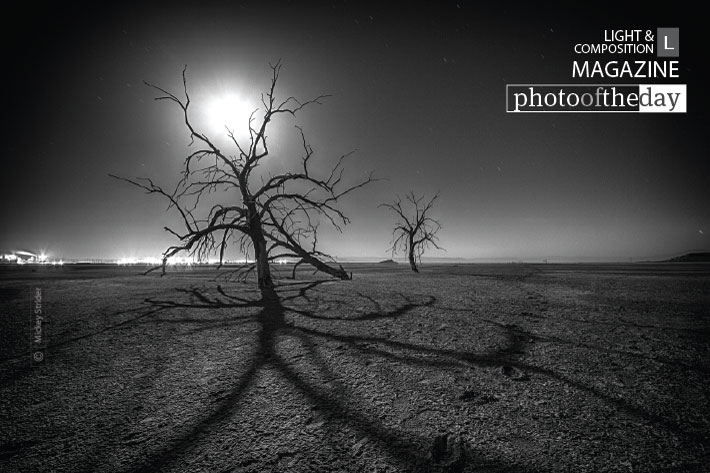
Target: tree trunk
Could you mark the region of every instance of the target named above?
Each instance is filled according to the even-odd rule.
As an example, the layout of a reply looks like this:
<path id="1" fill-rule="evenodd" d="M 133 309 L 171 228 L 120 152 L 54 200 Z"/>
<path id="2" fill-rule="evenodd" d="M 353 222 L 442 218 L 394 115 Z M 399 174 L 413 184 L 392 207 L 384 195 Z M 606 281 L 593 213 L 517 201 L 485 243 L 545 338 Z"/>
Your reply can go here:
<path id="1" fill-rule="evenodd" d="M 410 235 L 409 239 L 408 254 L 409 263 L 411 268 L 414 272 L 418 273 L 419 271 L 417 267 L 416 262 L 414 250 L 415 250 L 414 246 L 413 235 Z"/>
<path id="2" fill-rule="evenodd" d="M 418 268 L 416 264 L 415 258 L 413 252 L 414 251 L 410 251 L 409 258 L 409 263 L 412 270 L 413 271 L 418 273 L 419 272 Z"/>
<path id="3" fill-rule="evenodd" d="M 258 286 L 260 288 L 266 288 L 274 286 L 271 276 L 265 238 L 261 235 L 252 238 L 253 246 L 254 246 L 257 270 Z"/>
<path id="4" fill-rule="evenodd" d="M 271 277 L 266 240 L 263 233 L 260 216 L 253 202 L 247 205 L 247 214 L 250 230 L 250 235 L 254 249 L 257 270 L 258 288 L 264 288 L 273 287 L 273 282 Z"/>

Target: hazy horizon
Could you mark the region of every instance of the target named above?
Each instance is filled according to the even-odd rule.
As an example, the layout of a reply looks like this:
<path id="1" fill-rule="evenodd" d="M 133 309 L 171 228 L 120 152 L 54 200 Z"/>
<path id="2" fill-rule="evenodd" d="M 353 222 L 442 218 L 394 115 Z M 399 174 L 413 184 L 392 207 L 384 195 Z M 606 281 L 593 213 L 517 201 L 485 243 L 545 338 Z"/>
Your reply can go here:
<path id="1" fill-rule="evenodd" d="M 421 264 L 486 264 L 508 264 L 512 263 L 533 264 L 621 263 L 664 262 L 675 257 L 698 253 L 710 253 L 710 249 L 693 249 L 685 252 L 660 255 L 651 255 L 644 257 L 610 258 L 599 257 L 595 258 L 555 256 L 539 257 L 523 257 L 507 256 L 488 258 L 483 257 L 477 258 L 434 256 L 422 256 Z M 160 255 L 130 258 L 90 257 L 80 257 L 66 258 L 61 255 L 54 255 L 50 253 L 47 257 L 46 264 L 92 263 L 105 264 L 138 265 L 150 265 L 159 264 Z M 334 260 L 340 263 L 376 263 L 394 261 L 399 264 L 408 265 L 407 257 L 401 255 L 369 256 L 359 256 L 333 255 Z M 244 259 L 237 258 L 233 259 L 225 259 L 223 263 L 227 265 L 243 263 Z M 212 258 L 199 264 L 218 264 L 218 259 Z M 0 254 L 10 254 L 11 252 L 0 252 Z M 278 261 L 272 264 L 279 265 Z"/>

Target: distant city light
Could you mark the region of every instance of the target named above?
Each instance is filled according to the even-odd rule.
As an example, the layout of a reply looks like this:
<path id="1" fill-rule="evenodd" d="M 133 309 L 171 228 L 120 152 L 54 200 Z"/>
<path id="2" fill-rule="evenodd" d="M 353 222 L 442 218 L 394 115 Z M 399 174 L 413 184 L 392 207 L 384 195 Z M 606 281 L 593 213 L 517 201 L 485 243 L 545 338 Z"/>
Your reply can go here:
<path id="1" fill-rule="evenodd" d="M 15 264 L 19 265 L 32 264 L 59 266 L 65 265 L 63 258 L 56 259 L 52 259 L 50 255 L 45 252 L 41 252 L 37 254 L 29 251 L 19 250 L 8 253 L 0 253 L 0 264 Z M 120 266 L 147 265 L 157 266 L 162 265 L 162 257 L 130 257 L 126 256 L 115 260 L 98 259 L 86 260 L 73 260 L 68 263 L 73 264 L 115 264 Z M 194 265 L 217 265 L 220 263 L 219 258 L 213 257 L 205 259 L 201 259 L 191 256 L 172 256 L 166 262 L 166 266 L 181 266 L 190 267 Z M 224 260 L 222 264 L 231 265 L 236 265 L 253 264 L 255 261 L 251 259 L 245 258 L 244 259 Z M 288 262 L 281 259 L 274 262 L 278 264 L 283 264 Z"/>
<path id="2" fill-rule="evenodd" d="M 116 261 L 116 264 L 121 266 L 140 265 L 152 265 L 156 266 L 162 264 L 162 258 L 158 257 L 145 257 L 141 258 L 133 257 L 124 257 Z M 191 258 L 174 256 L 174 257 L 167 258 L 166 265 L 171 266 L 190 266 L 196 263 Z"/>
<path id="3" fill-rule="evenodd" d="M 60 266 L 64 265 L 63 259 L 57 260 L 50 260 L 48 255 L 43 251 L 39 255 L 28 251 L 22 251 L 18 250 L 13 252 L 0 255 L 0 263 L 14 263 L 19 265 L 30 264 L 50 264 L 54 266 Z"/>
<path id="4" fill-rule="evenodd" d="M 217 265 L 220 263 L 219 258 L 214 257 L 201 260 L 194 257 L 178 256 L 169 257 L 166 263 L 167 266 L 182 266 L 205 265 Z M 155 266 L 162 265 L 162 257 L 123 257 L 115 260 L 115 264 L 120 266 L 143 265 L 151 265 Z M 256 261 L 251 259 L 229 260 L 225 259 L 222 264 L 252 264 Z"/>

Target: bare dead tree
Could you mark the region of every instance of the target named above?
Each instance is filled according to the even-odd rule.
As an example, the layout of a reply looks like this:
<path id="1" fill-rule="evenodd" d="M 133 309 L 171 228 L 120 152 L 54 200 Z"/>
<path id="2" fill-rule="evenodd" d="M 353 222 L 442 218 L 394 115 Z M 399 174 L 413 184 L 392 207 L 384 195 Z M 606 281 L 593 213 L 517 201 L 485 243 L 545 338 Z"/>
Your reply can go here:
<path id="1" fill-rule="evenodd" d="M 417 197 L 411 190 L 405 197 L 405 204 L 398 195 L 393 204 L 386 203 L 379 206 L 389 209 L 395 213 L 397 218 L 393 232 L 391 251 L 393 256 L 399 251 L 407 254 L 411 269 L 415 272 L 419 272 L 417 263 L 421 264 L 421 255 L 432 246 L 438 249 L 443 249 L 438 244 L 437 232 L 442 228 L 440 222 L 428 216 L 435 202 L 439 196 L 438 192 L 425 204 L 425 196 Z M 405 208 L 405 207 L 413 207 L 413 211 Z"/>
<path id="2" fill-rule="evenodd" d="M 257 121 L 258 109 L 252 113 L 248 121 L 249 140 L 239 141 L 232 130 L 226 130 L 235 154 L 227 153 L 218 148 L 213 140 L 193 126 L 190 114 L 190 102 L 185 68 L 182 74 L 184 99 L 158 86 L 144 82 L 159 93 L 155 100 L 172 102 L 178 106 L 193 145 L 198 148 L 185 157 L 180 178 L 173 191 L 167 191 L 148 178 L 129 179 L 111 175 L 154 194 L 158 194 L 168 200 L 169 206 L 180 214 L 183 230 L 164 229 L 178 239 L 178 243 L 167 248 L 162 256 L 162 264 L 152 269 L 161 269 L 164 275 L 168 259 L 182 252 L 201 259 L 217 253 L 222 267 L 227 246 L 235 242 L 243 255 L 254 254 L 254 264 L 247 266 L 246 272 L 256 271 L 259 288 L 273 286 L 270 263 L 278 259 L 292 258 L 311 265 L 316 269 L 341 279 L 350 279 L 350 275 L 327 254 L 317 248 L 317 233 L 319 222 L 326 221 L 340 231 L 350 220 L 336 205 L 342 197 L 374 181 L 373 174 L 351 185 L 344 185 L 344 163 L 349 154 L 342 155 L 326 174 L 314 173 L 312 163 L 314 153 L 301 128 L 297 126 L 301 144 L 300 169 L 276 174 L 260 174 L 257 169 L 269 156 L 268 125 L 279 115 L 295 115 L 305 107 L 321 103 L 325 95 L 303 102 L 291 96 L 284 100 L 278 99 L 275 92 L 282 65 L 278 63 L 272 66 L 271 86 L 261 97 L 263 116 Z M 223 190 L 234 201 L 204 206 L 199 200 L 214 199 L 214 192 Z"/>

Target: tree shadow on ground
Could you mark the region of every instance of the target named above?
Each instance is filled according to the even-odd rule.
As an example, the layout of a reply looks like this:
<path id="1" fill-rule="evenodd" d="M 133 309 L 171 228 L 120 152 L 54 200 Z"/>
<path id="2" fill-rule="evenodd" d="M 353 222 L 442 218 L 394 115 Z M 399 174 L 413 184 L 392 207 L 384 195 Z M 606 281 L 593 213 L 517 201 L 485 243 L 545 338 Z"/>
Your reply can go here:
<path id="1" fill-rule="evenodd" d="M 311 402 L 321 408 L 327 423 L 344 423 L 377 445 L 401 470 L 415 472 L 446 472 L 482 470 L 487 471 L 528 471 L 531 466 L 514 464 L 501 460 L 490 460 L 490 452 L 477 452 L 469 447 L 465 449 L 465 461 L 449 458 L 442 460 L 433 455 L 431 448 L 436 432 L 411 433 L 392 428 L 351 407 L 351 393 L 339 382 L 332 388 L 321 386 L 299 372 L 277 351 L 277 342 L 283 337 L 295 338 L 305 349 L 309 363 L 327 379 L 337 378 L 331 366 L 318 351 L 318 347 L 327 342 L 338 342 L 359 353 L 413 366 L 444 369 L 479 367 L 516 370 L 521 373 L 553 379 L 594 397 L 628 415 L 641 419 L 694 444 L 702 440 L 680 422 L 659 416 L 625 398 L 617 397 L 551 369 L 521 361 L 520 357 L 539 336 L 516 325 L 483 320 L 498 327 L 505 336 L 505 345 L 485 353 L 443 349 L 390 339 L 385 336 L 366 336 L 341 333 L 338 326 L 328 331 L 302 324 L 308 319 L 319 322 L 358 322 L 395 319 L 423 307 L 447 308 L 438 306 L 434 295 L 412 298 L 399 294 L 401 302 L 388 309 L 371 296 L 353 294 L 369 302 L 373 309 L 352 317 L 310 309 L 316 299 L 312 295 L 324 281 L 286 283 L 276 288 L 265 289 L 251 298 L 230 294 L 221 287 L 216 288 L 219 296 L 211 296 L 197 288 L 177 290 L 178 300 L 146 300 L 149 310 L 190 309 L 189 315 L 159 322 L 195 323 L 214 328 L 250 322 L 258 324 L 258 335 L 251 358 L 239 362 L 242 366 L 241 374 L 208 413 L 140 462 L 139 466 L 124 471 L 140 473 L 174 469 L 202 441 L 214 435 L 218 425 L 238 415 L 244 405 L 245 397 L 262 369 L 270 368 Z M 253 308 L 257 313 L 250 315 L 232 315 L 207 321 L 193 315 L 195 309 L 212 309 Z M 330 300 L 331 310 L 338 313 L 338 300 Z"/>
<path id="2" fill-rule="evenodd" d="M 327 319 L 344 320 L 336 315 L 325 317 L 302 308 L 291 307 L 286 304 L 302 299 L 308 301 L 309 293 L 326 281 L 316 281 L 305 283 L 291 283 L 261 290 L 258 298 L 249 298 L 228 294 L 221 286 L 216 289 L 220 297 L 211 297 L 197 288 L 176 291 L 183 297 L 178 300 L 146 299 L 150 309 L 192 309 L 258 308 L 256 315 L 221 318 L 221 324 L 240 323 L 248 319 L 258 324 L 259 332 L 251 358 L 239 362 L 244 365 L 240 375 L 209 413 L 171 440 L 162 448 L 150 453 L 148 458 L 139 459 L 140 465 L 123 471 L 134 473 L 144 473 L 174 469 L 204 440 L 214 435 L 218 425 L 238 415 L 244 404 L 244 399 L 260 371 L 266 368 L 274 369 L 279 376 L 320 409 L 326 423 L 344 423 L 375 444 L 404 472 L 463 472 L 481 468 L 487 471 L 525 471 L 520 466 L 502 461 L 493 461 L 467 446 L 453 453 L 433 454 L 431 448 L 437 431 L 414 434 L 386 426 L 381 422 L 351 407 L 347 388 L 338 383 L 332 388 L 320 386 L 296 370 L 277 350 L 277 344 L 281 336 L 295 338 L 305 350 L 311 366 L 327 378 L 336 378 L 333 369 L 318 351 L 318 344 L 325 339 L 336 340 L 364 350 L 358 343 L 362 341 L 382 342 L 386 340 L 375 337 L 358 337 L 332 334 L 297 325 L 286 317 L 288 313 L 320 320 Z M 349 320 L 354 322 L 401 317 L 415 309 L 435 305 L 436 297 L 428 296 L 415 301 L 400 295 L 404 302 L 387 311 L 374 299 L 366 297 L 373 305 L 374 309 Z M 200 318 L 192 316 L 174 319 L 179 321 L 198 322 Z M 407 345 L 408 350 L 421 350 L 416 345 Z M 442 356 L 450 356 L 446 351 L 441 351 Z M 387 358 L 390 353 L 380 353 Z M 413 358 L 411 362 L 423 362 Z"/>

